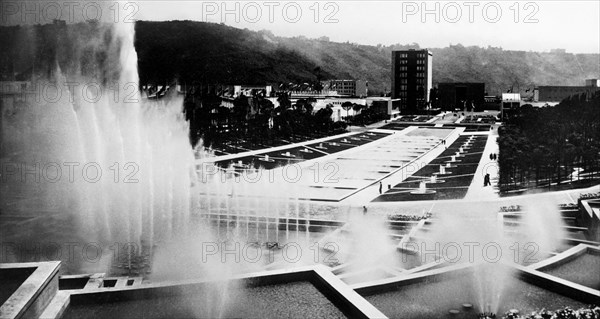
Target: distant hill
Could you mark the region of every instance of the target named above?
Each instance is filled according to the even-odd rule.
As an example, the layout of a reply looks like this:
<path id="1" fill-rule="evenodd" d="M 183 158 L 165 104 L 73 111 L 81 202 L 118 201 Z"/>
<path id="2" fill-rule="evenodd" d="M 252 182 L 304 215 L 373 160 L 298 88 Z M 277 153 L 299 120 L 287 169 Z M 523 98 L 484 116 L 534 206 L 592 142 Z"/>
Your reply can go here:
<path id="1" fill-rule="evenodd" d="M 318 39 L 276 37 L 269 31 L 257 32 L 219 24 L 185 21 L 148 22 L 141 21 L 136 23 L 136 36 L 135 43 L 138 54 L 138 64 L 141 83 L 166 82 L 177 78 L 183 81 L 196 81 L 208 83 L 247 84 L 316 82 L 318 74 L 320 79 L 352 78 L 369 80 L 369 90 L 377 94 L 390 89 L 391 52 L 396 49 L 419 48 L 417 44 L 404 45 L 376 46 L 334 42 Z M 548 53 L 504 50 L 500 48 L 465 47 L 459 44 L 444 48 L 429 48 L 433 53 L 433 82 L 485 82 L 488 94 L 498 94 L 510 88 L 524 92 L 536 85 L 583 85 L 586 78 L 600 78 L 600 54 L 576 54 L 556 52 Z M 69 61 L 69 50 L 59 49 L 65 45 L 66 37 L 60 36 L 63 27 L 65 34 L 90 33 L 90 27 L 83 24 L 62 26 L 0 27 L 0 42 L 9 44 L 0 55 L 0 70 L 4 79 L 9 74 L 25 72 L 33 63 L 21 60 L 35 57 L 33 61 L 49 61 L 49 56 L 61 52 L 60 61 Z M 35 40 L 33 44 L 24 45 L 25 40 L 15 39 L 16 35 L 25 35 Z M 86 36 L 80 35 L 76 39 L 80 42 Z M 12 49 L 10 43 L 21 43 Z"/>

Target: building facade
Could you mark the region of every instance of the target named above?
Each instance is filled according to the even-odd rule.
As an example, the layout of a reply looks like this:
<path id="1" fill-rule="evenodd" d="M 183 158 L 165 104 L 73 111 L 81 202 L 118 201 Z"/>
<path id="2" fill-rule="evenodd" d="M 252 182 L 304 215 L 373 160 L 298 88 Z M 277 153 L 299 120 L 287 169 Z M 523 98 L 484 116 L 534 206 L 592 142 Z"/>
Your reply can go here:
<path id="1" fill-rule="evenodd" d="M 501 119 L 503 120 L 520 107 L 521 103 L 521 97 L 519 93 L 503 93 L 502 95 L 501 114 Z"/>
<path id="2" fill-rule="evenodd" d="M 592 94 L 600 90 L 600 84 L 598 79 L 585 79 L 586 86 L 539 86 L 534 89 L 534 102 L 559 102 L 568 97 L 573 95 L 580 94 L 585 94 L 591 97 Z"/>
<path id="3" fill-rule="evenodd" d="M 456 109 L 469 109 L 473 107 L 476 109 L 482 109 L 485 103 L 485 83 L 439 83 L 437 92 L 438 102 L 441 109 L 452 111 Z"/>
<path id="4" fill-rule="evenodd" d="M 331 80 L 323 83 L 323 90 L 337 92 L 337 95 L 343 96 L 354 97 L 366 97 L 368 92 L 368 85 L 366 81 L 362 80 Z"/>
<path id="5" fill-rule="evenodd" d="M 401 113 L 413 113 L 427 108 L 430 101 L 430 90 L 432 87 L 432 54 L 428 49 L 420 50 L 401 50 L 392 52 L 392 99 L 399 99 L 401 102 Z"/>

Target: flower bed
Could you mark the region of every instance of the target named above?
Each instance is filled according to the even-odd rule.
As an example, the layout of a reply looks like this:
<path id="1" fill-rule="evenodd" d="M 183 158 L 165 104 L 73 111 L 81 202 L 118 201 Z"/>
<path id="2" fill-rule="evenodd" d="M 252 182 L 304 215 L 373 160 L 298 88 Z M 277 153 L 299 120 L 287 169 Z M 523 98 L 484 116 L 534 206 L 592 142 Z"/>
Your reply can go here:
<path id="1" fill-rule="evenodd" d="M 600 319 L 600 307 L 591 305 L 587 308 L 582 308 L 577 310 L 567 307 L 553 311 L 543 309 L 539 311 L 532 312 L 531 314 L 522 315 L 518 311 L 514 310 L 509 311 L 504 314 L 503 319 Z"/>
<path id="2" fill-rule="evenodd" d="M 559 204 L 559 208 L 562 209 L 575 209 L 577 208 L 577 204 L 573 203 L 562 203 L 564 204 Z"/>
<path id="3" fill-rule="evenodd" d="M 504 206 L 500 207 L 500 212 L 520 212 L 522 209 L 523 208 L 519 205 L 513 205 L 509 206 Z"/>
<path id="4" fill-rule="evenodd" d="M 596 199 L 600 198 L 600 192 L 596 193 L 588 193 L 580 194 L 579 199 L 583 200 L 592 199 Z"/>
<path id="5" fill-rule="evenodd" d="M 424 215 L 412 215 L 396 214 L 392 214 L 388 215 L 388 219 L 391 221 L 418 221 L 429 218 L 433 215 L 429 212 Z"/>

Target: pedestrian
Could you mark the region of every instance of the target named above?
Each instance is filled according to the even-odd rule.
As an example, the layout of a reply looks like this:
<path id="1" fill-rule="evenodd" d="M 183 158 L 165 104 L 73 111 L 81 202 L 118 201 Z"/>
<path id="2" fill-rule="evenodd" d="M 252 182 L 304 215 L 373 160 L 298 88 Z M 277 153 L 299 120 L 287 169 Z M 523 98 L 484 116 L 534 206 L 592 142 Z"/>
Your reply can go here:
<path id="1" fill-rule="evenodd" d="M 367 207 L 365 206 L 363 206 L 363 214 L 365 215 L 367 212 Z"/>
<path id="2" fill-rule="evenodd" d="M 488 172 L 484 177 L 484 187 L 491 185 L 490 180 L 490 176 Z"/>
<path id="3" fill-rule="evenodd" d="M 379 194 L 382 194 L 382 183 L 380 180 L 379 189 Z"/>

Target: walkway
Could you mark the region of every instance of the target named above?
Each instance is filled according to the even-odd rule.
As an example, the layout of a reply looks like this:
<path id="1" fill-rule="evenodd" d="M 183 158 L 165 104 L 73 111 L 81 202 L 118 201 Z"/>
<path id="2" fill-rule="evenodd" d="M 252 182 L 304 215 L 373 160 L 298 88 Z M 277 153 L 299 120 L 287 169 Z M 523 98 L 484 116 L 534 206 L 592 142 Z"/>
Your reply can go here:
<path id="1" fill-rule="evenodd" d="M 499 198 L 497 184 L 499 175 L 499 169 L 497 160 L 490 160 L 490 153 L 499 154 L 499 150 L 497 142 L 498 134 L 498 126 L 492 126 L 493 130 L 489 132 L 488 139 L 475 174 L 464 199 L 490 200 Z M 484 177 L 486 173 L 490 174 L 490 180 L 493 185 L 484 187 Z"/>

